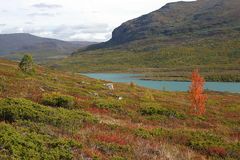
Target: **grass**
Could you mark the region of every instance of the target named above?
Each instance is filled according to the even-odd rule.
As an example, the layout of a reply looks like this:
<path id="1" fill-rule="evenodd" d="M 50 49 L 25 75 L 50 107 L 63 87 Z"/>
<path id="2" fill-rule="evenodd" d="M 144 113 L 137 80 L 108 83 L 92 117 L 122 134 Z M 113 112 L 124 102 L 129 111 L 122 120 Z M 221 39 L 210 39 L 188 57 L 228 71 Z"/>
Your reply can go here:
<path id="1" fill-rule="evenodd" d="M 239 59 L 240 43 L 239 38 L 234 38 L 222 37 L 221 39 L 217 38 L 213 38 L 202 38 L 172 42 L 171 46 L 167 41 L 159 39 L 152 39 L 134 42 L 113 48 L 101 49 L 89 51 L 80 51 L 71 57 L 62 60 L 49 62 L 47 65 L 53 68 L 66 71 L 79 72 L 119 72 L 142 73 L 145 75 L 141 79 L 162 80 L 169 80 L 188 81 L 191 73 L 194 68 L 199 68 L 201 72 L 207 81 L 221 81 L 238 82 L 240 81 L 239 72 Z M 156 48 L 158 49 L 151 49 Z"/>
<path id="2" fill-rule="evenodd" d="M 167 92 L 148 89 L 131 84 L 117 83 L 113 83 L 115 90 L 109 90 L 104 84 L 108 82 L 88 78 L 79 74 L 67 73 L 52 70 L 35 65 L 35 73 L 31 75 L 21 72 L 17 63 L 5 60 L 0 60 L 0 154 L 0 159 L 85 159 L 89 158 L 94 159 L 187 159 L 239 159 L 239 140 L 240 121 L 239 94 L 224 93 L 216 92 L 207 92 L 208 98 L 206 112 L 205 116 L 197 117 L 189 114 L 190 103 L 187 92 Z M 64 100 L 64 103 L 54 103 L 60 100 Z M 65 101 L 72 103 L 70 108 Z M 117 97 L 124 97 L 121 100 Z M 45 103 L 45 100 L 52 103 Z"/>

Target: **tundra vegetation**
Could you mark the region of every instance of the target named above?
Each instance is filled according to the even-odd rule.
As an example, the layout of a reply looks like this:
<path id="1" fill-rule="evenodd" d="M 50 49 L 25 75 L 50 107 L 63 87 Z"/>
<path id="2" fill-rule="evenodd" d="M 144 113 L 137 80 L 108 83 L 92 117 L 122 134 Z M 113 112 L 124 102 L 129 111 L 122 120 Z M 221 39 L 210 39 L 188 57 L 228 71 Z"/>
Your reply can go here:
<path id="1" fill-rule="evenodd" d="M 240 158 L 240 94 L 213 92 L 207 91 L 208 98 L 205 107 L 206 112 L 203 114 L 190 114 L 189 110 L 192 104 L 189 98 L 189 93 L 185 92 L 170 92 L 147 89 L 133 84 L 113 83 L 115 90 L 111 90 L 104 85 L 109 82 L 87 78 L 78 74 L 66 73 L 55 71 L 35 65 L 35 74 L 27 74 L 20 70 L 17 63 L 5 60 L 0 60 L 0 159 L 45 159 L 49 160 L 62 159 L 66 160 L 75 159 L 108 159 L 115 160 L 136 159 L 140 160 L 165 159 L 176 159 L 180 160 L 195 159 L 227 159 L 231 160 Z"/>

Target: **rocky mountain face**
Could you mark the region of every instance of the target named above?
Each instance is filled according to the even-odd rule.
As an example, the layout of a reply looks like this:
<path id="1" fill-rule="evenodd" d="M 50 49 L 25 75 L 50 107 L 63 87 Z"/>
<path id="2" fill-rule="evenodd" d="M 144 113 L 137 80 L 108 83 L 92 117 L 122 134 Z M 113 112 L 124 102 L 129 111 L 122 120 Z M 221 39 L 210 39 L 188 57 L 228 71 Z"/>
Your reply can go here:
<path id="1" fill-rule="evenodd" d="M 126 43 L 138 40 L 152 39 L 157 38 L 167 39 L 173 40 L 177 38 L 190 37 L 208 37 L 218 35 L 225 35 L 240 31 L 240 10 L 239 8 L 240 4 L 240 0 L 199 0 L 191 2 L 180 2 L 170 3 L 164 6 L 158 10 L 142 16 L 138 18 L 128 21 L 124 23 L 113 31 L 111 40 L 105 43 L 93 46 L 91 47 L 94 48 L 109 47 Z"/>

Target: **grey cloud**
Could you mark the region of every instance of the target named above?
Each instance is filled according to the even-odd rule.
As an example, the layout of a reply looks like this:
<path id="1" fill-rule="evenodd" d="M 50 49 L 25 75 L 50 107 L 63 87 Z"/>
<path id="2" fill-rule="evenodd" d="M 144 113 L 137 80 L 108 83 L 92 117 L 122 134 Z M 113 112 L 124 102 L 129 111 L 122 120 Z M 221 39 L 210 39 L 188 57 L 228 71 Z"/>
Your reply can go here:
<path id="1" fill-rule="evenodd" d="M 4 28 L 6 29 L 2 30 L 2 33 L 8 34 L 9 33 L 16 33 L 21 32 L 19 30 L 21 29 L 17 27 L 11 27 L 9 28 Z"/>
<path id="2" fill-rule="evenodd" d="M 56 27 L 53 31 L 56 35 L 57 34 L 64 32 L 77 33 L 106 33 L 111 31 L 111 28 L 110 30 L 108 24 L 94 24 L 88 25 L 82 24 L 84 25 L 80 25 L 70 26 L 64 25 Z"/>
<path id="3" fill-rule="evenodd" d="M 51 4 L 41 3 L 37 3 L 39 4 L 35 4 L 31 6 L 33 7 L 41 9 L 51 9 L 62 8 L 63 6 L 56 4 Z"/>
<path id="4" fill-rule="evenodd" d="M 43 12 L 45 13 L 31 13 L 27 15 L 31 17 L 40 16 L 47 16 L 52 17 L 58 15 L 53 13 L 49 13 Z"/>
<path id="5" fill-rule="evenodd" d="M 82 40 L 103 41 L 104 39 L 109 39 L 110 36 L 111 38 L 111 30 L 107 24 L 91 24 L 87 25 L 72 25 L 74 26 L 68 25 L 61 25 L 53 27 L 42 26 L 35 27 L 31 27 L 27 25 L 20 27 L 14 27 L 6 28 L 2 30 L 2 33 L 30 33 L 36 35 L 45 37 L 61 39 L 66 40 Z M 103 39 L 95 39 L 94 37 L 98 35 L 103 35 Z M 29 23 L 30 22 L 26 22 L 25 24 Z M 105 34 L 105 38 L 104 37 Z"/>
<path id="6" fill-rule="evenodd" d="M 98 24 L 84 25 L 85 24 L 81 25 L 73 26 L 74 29 L 81 29 L 85 30 L 95 28 L 96 29 L 97 28 L 102 30 L 106 30 L 104 29 L 108 28 L 108 24 Z"/>
<path id="7" fill-rule="evenodd" d="M 28 22 L 24 22 L 26 23 L 24 24 L 31 25 L 34 23 L 29 21 Z"/>
<path id="8" fill-rule="evenodd" d="M 0 27 L 2 27 L 6 26 L 6 24 L 0 24 Z"/>
<path id="9" fill-rule="evenodd" d="M 1 10 L 0 12 L 5 13 L 9 12 L 6 10 Z"/>
<path id="10" fill-rule="evenodd" d="M 26 27 L 7 27 L 9 28 L 5 28 L 5 29 L 1 31 L 4 33 L 40 33 L 45 31 L 46 30 L 48 29 L 44 28 L 38 28 L 28 27 L 30 28 Z"/>

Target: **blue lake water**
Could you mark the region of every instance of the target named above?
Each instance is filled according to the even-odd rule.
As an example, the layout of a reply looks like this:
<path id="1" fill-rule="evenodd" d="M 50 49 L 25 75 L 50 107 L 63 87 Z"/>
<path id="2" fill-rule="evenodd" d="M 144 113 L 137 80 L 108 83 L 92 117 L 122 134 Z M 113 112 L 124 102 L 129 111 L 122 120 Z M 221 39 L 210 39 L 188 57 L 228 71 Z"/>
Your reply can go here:
<path id="1" fill-rule="evenodd" d="M 133 82 L 138 85 L 141 86 L 154 89 L 169 91 L 187 91 L 189 88 L 190 82 L 186 82 L 166 81 L 157 81 L 145 80 L 141 80 L 137 78 L 141 74 L 127 74 L 109 73 L 90 73 L 86 74 L 81 74 L 92 78 L 110 81 L 115 82 L 122 82 L 126 83 Z M 205 89 L 214 91 L 227 92 L 236 93 L 240 93 L 240 83 L 228 82 L 206 82 L 205 87 Z"/>

